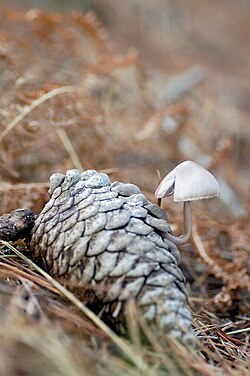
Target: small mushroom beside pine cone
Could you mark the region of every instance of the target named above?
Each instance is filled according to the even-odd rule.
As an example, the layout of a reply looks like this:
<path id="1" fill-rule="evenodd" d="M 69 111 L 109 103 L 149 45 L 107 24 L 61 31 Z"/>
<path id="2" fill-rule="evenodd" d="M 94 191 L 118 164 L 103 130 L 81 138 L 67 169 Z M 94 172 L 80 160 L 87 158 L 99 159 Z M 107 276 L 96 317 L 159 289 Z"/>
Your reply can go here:
<path id="1" fill-rule="evenodd" d="M 0 239 L 14 241 L 20 238 L 31 239 L 30 246 L 34 257 L 52 277 L 63 278 L 73 289 L 74 285 L 77 292 L 86 304 L 109 324 L 119 330 L 125 323 L 126 303 L 133 300 L 139 311 L 150 325 L 162 333 L 184 341 L 192 341 L 193 335 L 191 328 L 192 316 L 187 307 L 188 294 L 185 285 L 185 279 L 179 267 L 179 252 L 176 246 L 185 244 L 192 234 L 191 201 L 219 196 L 219 186 L 213 175 L 193 161 L 185 161 L 172 170 L 162 181 L 156 191 L 156 197 L 160 199 L 174 193 L 174 201 L 184 201 L 184 230 L 182 236 L 176 238 L 171 232 L 165 211 L 155 204 L 150 203 L 135 184 L 111 182 L 108 175 L 92 170 L 81 172 L 77 170 L 69 170 L 64 174 L 56 173 L 51 176 L 49 193 L 50 199 L 36 219 L 33 213 L 26 209 L 19 209 L 0 217 Z"/>
<path id="2" fill-rule="evenodd" d="M 92 170 L 81 172 L 77 170 L 68 170 L 65 175 L 56 173 L 51 176 L 49 193 L 51 198 L 37 218 L 32 233 L 31 246 L 35 259 L 54 277 L 62 277 L 72 285 L 83 286 L 81 299 L 96 313 L 115 328 L 125 322 L 126 302 L 133 299 L 139 311 L 152 327 L 183 341 L 189 340 L 192 336 L 191 323 L 191 314 L 186 305 L 188 296 L 185 284 L 185 279 L 179 267 L 179 252 L 175 244 L 164 237 L 170 230 L 165 211 L 158 206 L 148 201 L 137 186 L 129 183 L 111 182 L 108 175 Z"/>

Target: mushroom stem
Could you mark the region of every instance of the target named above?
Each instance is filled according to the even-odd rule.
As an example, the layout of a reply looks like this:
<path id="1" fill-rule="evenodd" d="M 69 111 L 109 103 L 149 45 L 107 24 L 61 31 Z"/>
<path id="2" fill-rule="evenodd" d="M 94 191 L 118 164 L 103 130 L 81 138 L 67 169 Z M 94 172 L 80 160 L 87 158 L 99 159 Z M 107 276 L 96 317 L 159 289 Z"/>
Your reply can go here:
<path id="1" fill-rule="evenodd" d="M 183 232 L 181 236 L 177 237 L 168 233 L 164 233 L 163 237 L 166 238 L 171 241 L 175 244 L 179 246 L 183 245 L 189 240 L 192 233 L 192 216 L 191 201 L 186 201 L 184 202 L 183 211 L 183 220 L 184 218 Z"/>

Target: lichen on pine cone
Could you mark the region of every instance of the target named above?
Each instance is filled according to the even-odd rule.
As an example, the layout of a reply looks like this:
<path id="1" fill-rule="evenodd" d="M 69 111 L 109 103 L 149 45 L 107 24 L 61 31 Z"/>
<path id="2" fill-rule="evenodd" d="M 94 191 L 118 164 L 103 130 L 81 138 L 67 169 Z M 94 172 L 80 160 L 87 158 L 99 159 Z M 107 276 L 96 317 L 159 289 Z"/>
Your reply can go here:
<path id="1" fill-rule="evenodd" d="M 118 182 L 111 183 L 108 175 L 91 170 L 84 171 L 70 170 L 65 174 L 53 174 L 50 179 L 50 199 L 36 220 L 32 234 L 31 247 L 35 257 L 52 276 L 65 278 L 75 285 L 82 285 L 85 292 L 84 300 L 96 313 L 112 322 L 120 322 L 124 319 L 126 302 L 133 299 L 141 313 L 149 324 L 172 336 L 185 340 L 191 335 L 191 315 L 187 307 L 187 294 L 184 277 L 178 265 L 179 253 L 175 245 L 163 237 L 166 231 L 170 231 L 165 211 L 158 206 L 149 202 L 136 185 Z"/>

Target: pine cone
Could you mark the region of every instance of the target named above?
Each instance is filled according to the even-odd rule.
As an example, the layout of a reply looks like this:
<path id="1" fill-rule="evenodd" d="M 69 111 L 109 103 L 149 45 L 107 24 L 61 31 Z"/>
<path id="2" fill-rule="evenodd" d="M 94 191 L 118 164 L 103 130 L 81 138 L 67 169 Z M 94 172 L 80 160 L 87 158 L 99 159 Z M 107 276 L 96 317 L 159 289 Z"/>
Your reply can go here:
<path id="1" fill-rule="evenodd" d="M 186 306 L 187 300 L 187 294 L 184 277 L 178 266 L 179 258 L 179 252 L 175 245 L 164 238 L 164 233 L 170 231 L 165 211 L 158 206 L 149 202 L 136 185 L 117 182 L 111 183 L 108 175 L 91 170 L 82 173 L 77 170 L 70 170 L 65 174 L 53 174 L 50 179 L 50 199 L 36 220 L 32 235 L 31 247 L 36 258 L 51 275 L 69 280 L 73 284 L 83 286 L 83 298 L 90 308 L 109 322 L 117 323 L 124 320 L 126 302 L 133 298 L 139 310 L 147 321 L 154 327 L 160 327 L 164 332 L 183 340 L 191 335 L 191 315 Z"/>

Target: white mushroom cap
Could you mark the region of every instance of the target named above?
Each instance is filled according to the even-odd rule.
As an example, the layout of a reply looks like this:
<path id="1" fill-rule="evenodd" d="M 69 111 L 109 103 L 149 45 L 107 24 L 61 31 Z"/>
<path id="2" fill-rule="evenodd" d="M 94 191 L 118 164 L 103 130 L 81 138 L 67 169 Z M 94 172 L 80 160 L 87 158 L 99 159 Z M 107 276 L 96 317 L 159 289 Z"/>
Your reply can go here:
<path id="1" fill-rule="evenodd" d="M 156 198 L 162 198 L 170 195 L 174 192 L 174 201 L 179 202 L 187 201 L 191 201 L 210 198 L 219 196 L 219 185 L 217 181 L 213 175 L 205 169 L 196 163 L 192 161 L 185 161 L 178 165 L 162 180 L 155 193 Z"/>

